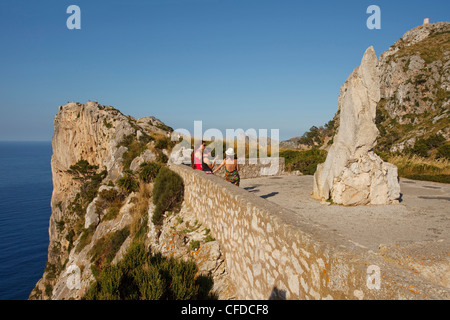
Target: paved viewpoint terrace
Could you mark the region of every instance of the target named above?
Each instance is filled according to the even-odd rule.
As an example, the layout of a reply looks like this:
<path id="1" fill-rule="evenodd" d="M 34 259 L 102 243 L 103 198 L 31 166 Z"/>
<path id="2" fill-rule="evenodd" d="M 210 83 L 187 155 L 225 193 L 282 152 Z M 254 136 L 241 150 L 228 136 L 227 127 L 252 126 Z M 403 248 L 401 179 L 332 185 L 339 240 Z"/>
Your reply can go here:
<path id="1" fill-rule="evenodd" d="M 347 207 L 320 202 L 311 198 L 311 193 L 313 186 L 313 176 L 286 176 L 264 177 L 241 180 L 241 188 L 290 210 L 300 220 L 307 220 L 315 224 L 327 227 L 330 233 L 329 237 L 333 237 L 333 233 L 338 234 L 361 248 L 377 252 L 389 261 L 421 273 L 431 280 L 435 280 L 445 286 L 450 287 L 450 186 L 445 184 L 401 179 L 400 183 L 402 196 L 400 204 L 394 205 Z"/>

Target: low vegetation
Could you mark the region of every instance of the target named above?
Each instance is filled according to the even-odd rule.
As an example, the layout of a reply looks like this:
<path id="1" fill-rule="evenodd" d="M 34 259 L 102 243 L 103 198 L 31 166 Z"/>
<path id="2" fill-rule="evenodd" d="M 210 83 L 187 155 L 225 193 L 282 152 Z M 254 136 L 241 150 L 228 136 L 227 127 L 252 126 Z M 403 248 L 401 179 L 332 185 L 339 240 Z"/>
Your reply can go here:
<path id="1" fill-rule="evenodd" d="M 106 176 L 106 171 L 97 172 L 98 168 L 97 166 L 91 165 L 87 161 L 82 159 L 75 164 L 71 166 L 69 172 L 75 180 L 81 181 L 80 192 L 76 194 L 75 198 L 69 205 L 69 210 L 76 219 L 71 225 L 64 226 L 68 229 L 69 235 L 69 243 L 73 243 L 78 236 L 84 231 L 84 218 L 87 207 L 93 200 L 97 196 L 98 190 L 103 180 Z"/>
<path id="2" fill-rule="evenodd" d="M 396 55 L 400 57 L 415 55 L 413 54 L 419 54 L 426 64 L 430 64 L 437 60 L 444 60 L 444 56 L 446 52 L 450 51 L 450 44 L 448 40 L 450 32 L 446 31 L 444 32 L 432 32 L 430 36 L 421 41 L 415 43 L 411 45 L 404 45 L 403 46 L 401 42 L 399 46 L 399 50 Z"/>
<path id="3" fill-rule="evenodd" d="M 123 146 L 127 148 L 127 151 L 123 155 L 123 160 L 124 170 L 128 170 L 133 160 L 141 154 L 147 149 L 147 145 L 149 142 L 154 140 L 154 138 L 146 134 L 142 135 L 138 141 L 135 134 L 130 134 L 123 139 L 119 146 Z"/>
<path id="4" fill-rule="evenodd" d="M 400 177 L 412 179 L 445 183 L 450 183 L 450 160 L 446 159 L 434 159 L 426 158 L 415 155 L 396 155 L 388 158 L 388 161 L 398 167 L 398 173 Z"/>
<path id="5" fill-rule="evenodd" d="M 289 172 L 299 170 L 302 174 L 307 175 L 313 175 L 317 169 L 317 165 L 324 162 L 326 160 L 327 152 L 318 148 L 314 148 L 306 151 L 286 150 L 280 152 L 280 157 L 285 157 L 285 170 Z"/>
<path id="6" fill-rule="evenodd" d="M 436 134 L 430 136 L 427 138 L 422 137 L 418 139 L 415 143 L 414 147 L 405 150 L 405 154 L 409 154 L 427 158 L 431 156 L 442 158 L 440 157 L 446 158 L 449 156 L 445 151 L 444 147 L 446 140 L 442 135 Z"/>
<path id="7" fill-rule="evenodd" d="M 124 227 L 124 228 L 115 232 L 107 234 L 96 242 L 90 251 L 92 265 L 91 269 L 94 275 L 98 275 L 102 271 L 108 266 L 109 266 L 123 243 L 129 235 L 130 233 L 129 227 Z"/>
<path id="8" fill-rule="evenodd" d="M 153 214 L 152 221 L 155 225 L 161 225 L 164 213 L 167 211 L 175 211 L 179 209 L 183 200 L 184 192 L 184 186 L 182 178 L 177 174 L 168 168 L 166 167 L 161 167 L 155 179 L 153 190 L 153 202 L 155 205 L 155 209 Z"/>
<path id="9" fill-rule="evenodd" d="M 125 199 L 125 194 L 113 188 L 109 189 L 106 189 L 100 192 L 98 200 L 96 202 L 96 211 L 99 216 L 102 216 L 101 219 L 103 221 L 112 220 L 116 218 L 122 206 Z M 103 216 L 102 215 L 105 212 Z"/>
<path id="10" fill-rule="evenodd" d="M 161 168 L 161 164 L 160 163 L 150 162 L 145 162 L 140 165 L 139 178 L 143 181 L 147 183 L 153 182 Z"/>
<path id="11" fill-rule="evenodd" d="M 187 300 L 215 298 L 210 293 L 213 283 L 211 278 L 197 275 L 198 270 L 195 263 L 179 260 L 172 258 L 165 258 L 160 254 L 150 255 L 143 244 L 139 242 L 135 242 L 131 246 L 127 253 L 121 261 L 115 265 L 110 265 L 104 268 L 103 272 L 97 275 L 97 280 L 90 288 L 85 298 L 88 300 Z"/>
<path id="12" fill-rule="evenodd" d="M 119 179 L 117 183 L 118 185 L 127 195 L 138 190 L 139 186 L 139 182 L 135 175 L 133 171 L 129 170 L 125 171 L 124 176 Z"/>
<path id="13" fill-rule="evenodd" d="M 323 145 L 327 137 L 332 137 L 335 133 L 336 129 L 336 125 L 335 120 L 331 120 L 323 126 L 318 127 L 314 126 L 309 129 L 303 136 L 298 139 L 298 144 L 313 148 Z"/>
<path id="14" fill-rule="evenodd" d="M 166 167 L 150 162 L 141 164 L 139 187 L 131 202 L 135 205 L 129 210 L 133 220 L 129 226 L 103 237 L 96 242 L 90 252 L 93 264 L 91 268 L 96 279 L 91 285 L 84 299 L 91 300 L 172 300 L 215 299 L 215 295 L 211 293 L 213 278 L 199 275 L 195 262 L 163 257 L 160 253 L 150 253 L 144 244 L 148 230 L 148 214 L 149 202 L 152 196 L 156 206 L 161 214 L 166 210 L 172 210 L 181 203 L 184 188 L 181 177 Z M 131 244 L 124 256 L 116 263 L 112 264 L 113 259 L 127 238 L 131 238 Z M 111 190 L 107 192 L 101 191 L 101 196 L 112 201 L 117 201 L 117 194 Z"/>

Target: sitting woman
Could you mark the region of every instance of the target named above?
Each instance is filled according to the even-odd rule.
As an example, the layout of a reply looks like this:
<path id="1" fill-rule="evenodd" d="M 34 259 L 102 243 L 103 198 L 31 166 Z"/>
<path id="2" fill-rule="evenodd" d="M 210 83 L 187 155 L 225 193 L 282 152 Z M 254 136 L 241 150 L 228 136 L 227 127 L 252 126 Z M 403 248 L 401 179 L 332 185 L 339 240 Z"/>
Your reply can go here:
<path id="1" fill-rule="evenodd" d="M 229 148 L 226 152 L 226 157 L 217 169 L 216 169 L 212 172 L 215 173 L 219 170 L 224 166 L 225 166 L 226 170 L 226 181 L 230 182 L 237 186 L 240 184 L 239 167 L 237 160 L 234 156 L 235 156 L 234 150 L 233 148 Z"/>
<path id="2" fill-rule="evenodd" d="M 217 161 L 218 156 L 215 157 L 212 163 L 211 162 L 210 160 L 211 156 L 211 149 L 209 148 L 205 148 L 203 152 L 202 165 L 202 170 L 207 174 L 213 174 L 213 169 L 215 165 L 216 159 Z"/>
<path id="3" fill-rule="evenodd" d="M 202 165 L 202 158 L 203 150 L 204 150 L 206 146 L 206 142 L 204 141 L 202 141 L 202 142 L 195 146 L 193 151 L 191 154 L 191 167 L 196 170 L 203 170 Z"/>

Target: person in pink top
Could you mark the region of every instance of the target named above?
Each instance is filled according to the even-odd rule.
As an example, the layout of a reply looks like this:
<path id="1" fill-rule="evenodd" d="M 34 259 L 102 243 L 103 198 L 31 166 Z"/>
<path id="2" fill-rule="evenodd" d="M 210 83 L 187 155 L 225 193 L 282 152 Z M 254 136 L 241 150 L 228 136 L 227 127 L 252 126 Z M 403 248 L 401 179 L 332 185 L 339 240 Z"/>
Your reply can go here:
<path id="1" fill-rule="evenodd" d="M 204 150 L 206 146 L 206 142 L 204 141 L 202 141 L 200 145 L 199 143 L 194 149 L 191 155 L 191 167 L 196 170 L 203 170 L 202 166 L 203 150 Z"/>

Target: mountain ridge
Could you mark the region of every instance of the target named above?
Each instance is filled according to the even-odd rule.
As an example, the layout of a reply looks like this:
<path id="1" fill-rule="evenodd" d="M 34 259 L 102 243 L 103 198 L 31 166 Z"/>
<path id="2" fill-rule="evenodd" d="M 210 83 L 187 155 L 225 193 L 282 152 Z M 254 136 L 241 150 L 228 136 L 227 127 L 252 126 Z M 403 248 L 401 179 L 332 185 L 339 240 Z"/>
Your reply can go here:
<path id="1" fill-rule="evenodd" d="M 381 79 L 381 98 L 377 108 L 377 126 L 380 132 L 376 151 L 393 153 L 400 152 L 407 152 L 414 148 L 416 141 L 428 138 L 433 135 L 441 135 L 448 145 L 450 138 L 450 22 L 437 22 L 419 26 L 408 31 L 386 51 L 380 55 L 378 66 Z M 325 126 L 313 127 L 301 137 L 294 137 L 279 144 L 282 148 L 306 150 L 315 147 L 328 149 L 339 125 L 339 109 L 334 116 Z M 434 155 L 437 151 L 430 150 L 429 155 Z"/>

